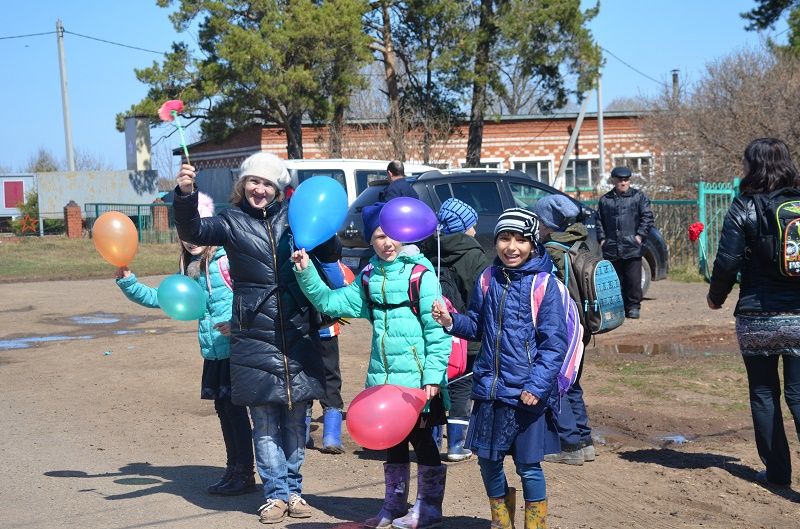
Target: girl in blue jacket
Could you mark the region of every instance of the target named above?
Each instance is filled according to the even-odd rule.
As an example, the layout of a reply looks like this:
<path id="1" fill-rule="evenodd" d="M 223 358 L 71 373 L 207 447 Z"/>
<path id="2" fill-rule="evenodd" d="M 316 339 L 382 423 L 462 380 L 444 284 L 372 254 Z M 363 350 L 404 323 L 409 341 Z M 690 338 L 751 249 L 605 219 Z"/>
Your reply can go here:
<path id="1" fill-rule="evenodd" d="M 567 346 L 567 329 L 563 305 L 554 279 L 549 282 L 540 306 L 536 327 L 532 322 L 531 290 L 536 273 L 552 271 L 552 261 L 537 241 L 538 221 L 531 211 L 513 207 L 502 214 L 495 229 L 495 246 L 497 254 L 489 283 L 484 290 L 480 283 L 476 284 L 466 314 L 450 314 L 438 300 L 432 308 L 433 317 L 450 333 L 467 339 L 483 342 L 474 366 L 472 398 L 474 403 L 465 446 L 476 454 L 491 508 L 492 527 L 512 528 L 516 490 L 508 487 L 503 468 L 505 455 L 512 455 L 523 486 L 526 529 L 545 527 L 547 506 L 545 478 L 540 463 L 546 454 L 560 452 L 560 444 L 553 414 L 559 402 L 556 381 Z"/>
<path id="2" fill-rule="evenodd" d="M 181 240 L 180 261 L 180 272 L 194 279 L 209 294 L 205 313 L 198 323 L 198 339 L 204 362 L 201 384 L 201 398 L 214 401 L 215 409 L 220 421 L 227 457 L 226 471 L 218 481 L 208 487 L 207 491 L 212 494 L 239 495 L 253 490 L 255 486 L 253 466 L 254 462 L 251 426 L 246 407 L 233 404 L 231 398 L 230 367 L 229 363 L 230 323 L 233 297 L 226 253 L 222 247 L 196 246 Z M 117 269 L 116 282 L 128 299 L 144 307 L 159 308 L 156 288 L 152 288 L 138 282 L 135 275 L 126 267 Z M 202 193 L 198 203 L 198 210 L 203 217 L 214 215 L 213 199 Z"/>

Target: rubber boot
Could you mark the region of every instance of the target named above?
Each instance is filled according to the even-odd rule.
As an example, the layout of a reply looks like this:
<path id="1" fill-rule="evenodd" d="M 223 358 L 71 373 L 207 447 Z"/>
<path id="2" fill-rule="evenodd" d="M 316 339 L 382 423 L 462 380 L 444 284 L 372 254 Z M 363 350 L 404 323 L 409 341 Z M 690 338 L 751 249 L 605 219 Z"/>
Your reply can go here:
<path id="1" fill-rule="evenodd" d="M 514 521 L 516 506 L 516 489 L 509 487 L 505 496 L 500 498 L 489 498 L 492 519 L 490 528 L 494 529 L 515 529 Z"/>
<path id="2" fill-rule="evenodd" d="M 331 454 L 341 454 L 345 451 L 341 441 L 342 411 L 334 408 L 326 408 L 323 414 L 323 444 L 321 452 Z"/>
<path id="3" fill-rule="evenodd" d="M 442 449 L 443 433 L 443 427 L 439 425 L 432 427 L 433 437 L 435 442 L 438 449 L 440 453 Z"/>
<path id="4" fill-rule="evenodd" d="M 385 485 L 385 496 L 382 508 L 378 514 L 374 517 L 370 518 L 363 523 L 364 527 L 368 528 L 387 529 L 391 527 L 393 519 L 404 515 L 408 510 L 408 501 L 410 473 L 410 463 L 396 464 L 384 463 Z"/>
<path id="5" fill-rule="evenodd" d="M 547 529 L 547 499 L 543 500 L 530 502 L 526 500 L 525 504 L 525 529 Z"/>
<path id="6" fill-rule="evenodd" d="M 225 483 L 217 488 L 217 494 L 228 496 L 240 495 L 254 491 L 256 488 L 254 473 L 252 465 L 248 467 L 239 464 L 235 465 L 230 479 Z"/>
<path id="7" fill-rule="evenodd" d="M 225 472 L 219 480 L 206 488 L 209 494 L 219 494 L 218 489 L 228 481 L 232 477 L 234 470 L 234 465 L 227 465 Z"/>
<path id="8" fill-rule="evenodd" d="M 306 440 L 305 447 L 310 449 L 314 449 L 314 442 L 311 436 L 310 432 L 310 428 L 312 420 L 311 413 L 310 407 L 305 418 L 305 436 Z"/>
<path id="9" fill-rule="evenodd" d="M 404 517 L 396 519 L 392 522 L 392 527 L 396 529 L 432 529 L 442 527 L 442 505 L 444 494 L 447 468 L 445 465 L 433 466 L 418 465 L 418 492 L 415 504 Z"/>
<path id="10" fill-rule="evenodd" d="M 465 460 L 472 456 L 472 452 L 464 447 L 464 443 L 466 439 L 466 427 L 462 422 L 448 421 L 447 428 L 447 443 L 448 447 L 447 454 L 447 460 L 453 462 Z"/>

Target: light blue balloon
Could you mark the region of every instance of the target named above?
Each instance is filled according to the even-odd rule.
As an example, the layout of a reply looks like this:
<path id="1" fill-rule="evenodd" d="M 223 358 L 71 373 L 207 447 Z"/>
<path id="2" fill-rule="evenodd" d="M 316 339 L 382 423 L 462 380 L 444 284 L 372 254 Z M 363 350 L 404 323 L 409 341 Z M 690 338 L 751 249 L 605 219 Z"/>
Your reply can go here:
<path id="1" fill-rule="evenodd" d="M 183 321 L 201 319 L 206 312 L 207 300 L 207 293 L 192 279 L 183 275 L 175 274 L 165 278 L 159 285 L 157 293 L 157 299 L 162 310 L 173 319 Z"/>
<path id="2" fill-rule="evenodd" d="M 339 182 L 332 178 L 324 176 L 315 176 L 301 183 L 291 197 L 289 204 L 288 217 L 296 247 L 310 250 L 331 238 L 339 229 L 343 223 L 347 214 L 348 208 L 346 191 Z"/>

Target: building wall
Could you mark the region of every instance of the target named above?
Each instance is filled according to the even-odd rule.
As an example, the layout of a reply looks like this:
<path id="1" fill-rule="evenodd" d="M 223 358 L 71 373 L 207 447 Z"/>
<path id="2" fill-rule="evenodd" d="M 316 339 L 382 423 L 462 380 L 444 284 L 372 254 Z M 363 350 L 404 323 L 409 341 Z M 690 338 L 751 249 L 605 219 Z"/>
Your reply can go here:
<path id="1" fill-rule="evenodd" d="M 502 169 L 514 168 L 514 162 L 526 160 L 549 160 L 549 183 L 553 184 L 577 115 L 570 115 L 563 117 L 524 117 L 485 122 L 481 162 L 496 163 Z M 261 129 L 250 129 L 233 135 L 222 144 L 202 143 L 190 147 L 192 162 L 197 168 L 216 168 L 237 167 L 248 155 L 259 151 L 270 152 L 286 158 L 286 144 L 284 131 L 277 127 L 265 127 Z M 604 114 L 605 163 L 603 173 L 609 173 L 616 158 L 626 156 L 650 156 L 655 166 L 660 163 L 652 146 L 648 144 L 641 129 L 639 115 L 613 112 Z M 371 123 L 359 124 L 350 124 L 342 140 L 342 158 L 391 159 L 393 152 L 382 124 Z M 447 140 L 432 143 L 429 164 L 444 167 L 456 168 L 464 166 L 468 133 L 468 124 L 459 125 Z M 584 119 L 573 156 L 580 160 L 599 158 L 597 115 L 587 115 Z M 329 132 L 326 127 L 309 126 L 303 127 L 303 149 L 305 159 L 330 158 Z M 423 163 L 421 133 L 406 135 L 406 160 Z"/>

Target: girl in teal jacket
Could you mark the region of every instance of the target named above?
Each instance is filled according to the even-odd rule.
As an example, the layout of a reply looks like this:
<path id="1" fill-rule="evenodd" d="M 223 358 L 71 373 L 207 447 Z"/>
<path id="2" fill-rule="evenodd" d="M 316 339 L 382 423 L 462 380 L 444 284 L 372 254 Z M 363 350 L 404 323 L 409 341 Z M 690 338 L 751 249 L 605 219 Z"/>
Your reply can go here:
<path id="1" fill-rule="evenodd" d="M 406 439 L 387 451 L 387 461 L 385 465 L 386 493 L 383 507 L 379 514 L 365 522 L 365 527 L 411 529 L 437 527 L 441 524 L 446 468 L 442 464 L 433 434 L 433 426 L 445 424 L 446 377 L 447 365 L 452 345 L 451 339 L 433 319 L 431 313 L 433 302 L 439 294 L 438 282 L 432 265 L 414 245 L 404 245 L 388 237 L 379 226 L 379 214 L 384 204 L 379 203 L 362 209 L 365 240 L 370 240 L 376 255 L 371 259 L 370 264 L 350 285 L 332 291 L 320 277 L 314 266 L 308 266 L 309 261 L 305 250 L 296 251 L 293 256 L 298 283 L 306 296 L 320 312 L 336 317 L 358 317 L 370 319 L 373 326 L 371 354 L 367 372 L 366 386 L 389 384 L 425 389 L 429 400 L 415 427 Z M 410 472 L 409 442 L 413 446 L 419 463 L 417 500 L 411 510 L 406 509 Z M 422 264 L 428 270 L 420 276 L 419 317 L 411 310 L 409 296 L 409 284 L 412 271 L 417 264 Z"/>
<path id="2" fill-rule="evenodd" d="M 231 402 L 229 357 L 231 309 L 233 296 L 225 251 L 222 247 L 211 247 L 197 246 L 181 241 L 180 272 L 192 278 L 208 293 L 206 311 L 198 322 L 198 340 L 204 361 L 201 383 L 201 398 L 214 401 L 215 409 L 220 421 L 227 458 L 226 470 L 221 479 L 207 488 L 210 494 L 237 495 L 250 491 L 254 488 L 252 431 L 246 407 L 235 405 Z M 157 296 L 159 290 L 138 282 L 136 276 L 125 266 L 117 270 L 116 283 L 129 300 L 146 307 L 159 308 Z M 213 214 L 213 201 L 205 194 L 198 204 L 201 216 Z"/>

